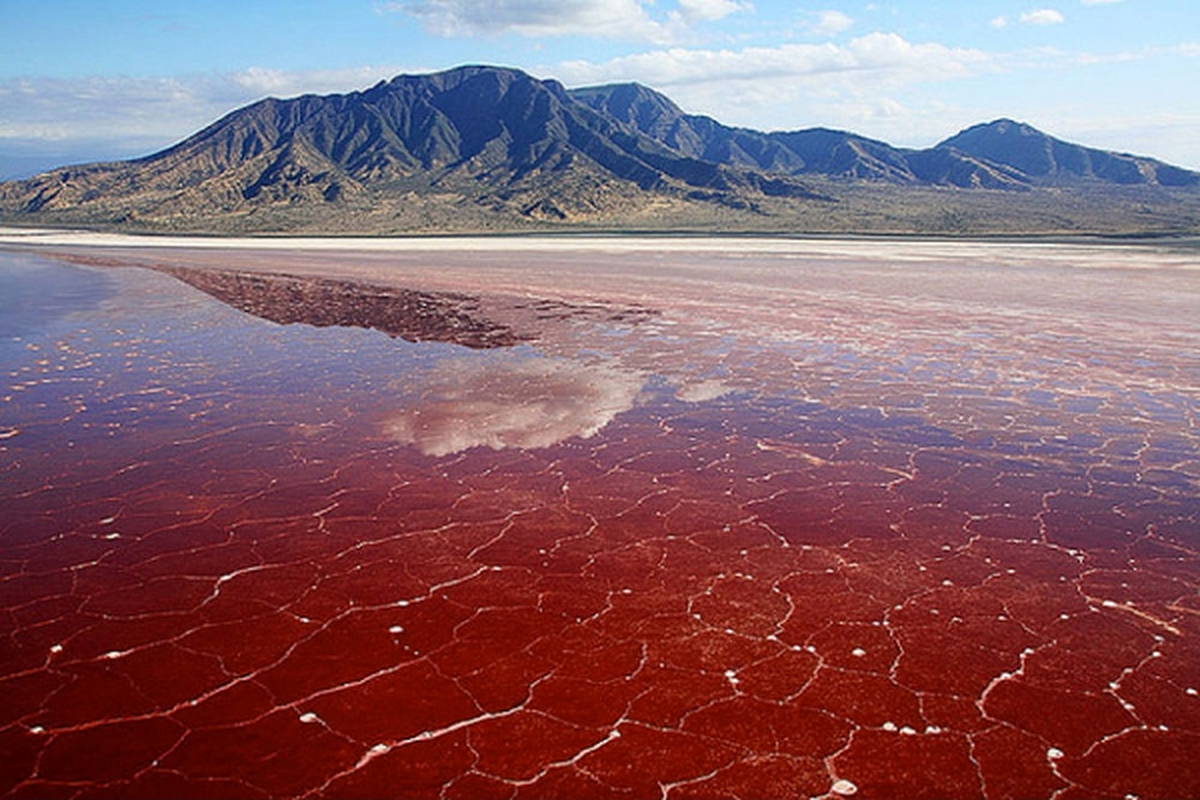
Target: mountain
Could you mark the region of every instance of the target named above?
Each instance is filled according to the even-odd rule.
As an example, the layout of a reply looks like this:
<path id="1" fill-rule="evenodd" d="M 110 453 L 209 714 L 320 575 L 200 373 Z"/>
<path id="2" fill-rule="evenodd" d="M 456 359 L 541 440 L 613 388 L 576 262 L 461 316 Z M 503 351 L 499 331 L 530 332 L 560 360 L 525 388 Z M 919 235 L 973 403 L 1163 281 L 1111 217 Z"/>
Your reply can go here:
<path id="1" fill-rule="evenodd" d="M 813 176 L 881 181 L 901 185 L 935 185 L 974 188 L 1026 190 L 1032 187 L 1085 183 L 1185 187 L 1200 185 L 1200 174 L 1145 158 L 1087 148 L 1051 137 L 1027 125 L 1005 119 L 971 127 L 927 150 L 904 149 L 848 132 L 821 128 L 769 133 L 725 126 L 706 116 L 686 114 L 665 96 L 638 84 L 618 84 L 569 90 L 573 97 L 670 147 L 699 159 L 794 176 Z"/>
<path id="2" fill-rule="evenodd" d="M 1200 174 L 1169 165 L 1153 159 L 1089 148 L 1059 140 L 1024 124 L 1007 119 L 1001 119 L 990 123 L 973 126 L 938 144 L 935 149 L 947 150 L 1011 167 L 1021 172 L 1037 185 L 1059 185 L 1090 181 L 1130 185 L 1155 185 L 1177 187 L 1190 187 L 1200 185 Z"/>
<path id="3" fill-rule="evenodd" d="M 573 89 L 508 68 L 469 66 L 429 75 L 403 75 L 356 93 L 266 100 L 238 109 L 171 148 L 141 159 L 58 169 L 27 180 L 0 183 L 0 223 L 103 226 L 142 230 L 392 232 L 532 229 L 568 223 L 612 228 L 821 231 L 1189 230 L 1197 227 L 1200 175 L 1158 161 L 1071 145 L 1008 119 L 970 128 L 927 150 L 904 149 L 844 131 L 821 128 L 769 133 L 727 126 L 707 116 L 687 114 L 666 96 L 635 83 Z"/>
<path id="4" fill-rule="evenodd" d="M 329 204 L 373 194 L 442 193 L 467 202 L 526 215 L 564 219 L 576 215 L 600 212 L 642 193 L 657 193 L 737 204 L 741 195 L 817 197 L 801 182 L 690 157 L 626 127 L 572 99 L 556 81 L 540 81 L 514 69 L 466 67 L 432 75 L 402 76 L 353 94 L 263 100 L 234 112 L 177 145 L 143 159 L 60 170 L 0 188 L 0 209 L 18 208 L 27 213 L 73 210 L 120 211 L 129 216 L 240 214 L 274 204 Z"/>

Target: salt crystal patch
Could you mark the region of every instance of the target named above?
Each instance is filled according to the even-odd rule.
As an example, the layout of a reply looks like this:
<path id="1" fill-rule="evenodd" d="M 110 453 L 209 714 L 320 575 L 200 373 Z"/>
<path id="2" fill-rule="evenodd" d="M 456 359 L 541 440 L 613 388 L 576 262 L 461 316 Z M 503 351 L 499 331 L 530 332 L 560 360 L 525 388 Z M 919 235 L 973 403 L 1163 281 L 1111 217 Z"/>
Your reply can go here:
<path id="1" fill-rule="evenodd" d="M 396 605 L 400 607 L 405 607 L 409 605 L 409 601 L 405 600 L 399 600 Z"/>
<path id="2" fill-rule="evenodd" d="M 1188 687 L 1185 691 L 1189 696 L 1197 696 L 1200 692 L 1196 689 L 1192 687 Z"/>
<path id="3" fill-rule="evenodd" d="M 924 733 L 932 735 L 940 734 L 942 731 L 940 727 L 933 725 L 928 725 Z"/>
<path id="4" fill-rule="evenodd" d="M 29 732 L 33 734 L 41 734 L 45 733 L 45 728 L 39 725 L 34 725 L 29 727 Z"/>
<path id="5" fill-rule="evenodd" d="M 111 660 L 120 658 L 123 654 L 119 651 L 110 651 L 101 656 L 103 658 Z"/>
<path id="6" fill-rule="evenodd" d="M 863 657 L 867 654 L 865 650 L 861 648 L 854 648 L 851 652 L 852 655 L 856 657 Z"/>
<path id="7" fill-rule="evenodd" d="M 917 732 L 915 729 L 909 726 L 903 726 L 899 731 L 902 735 L 911 736 L 916 734 Z"/>
<path id="8" fill-rule="evenodd" d="M 1070 619 L 1070 615 L 1066 613 L 1062 613 L 1064 614 L 1060 614 L 1060 620 L 1068 620 Z"/>
<path id="9" fill-rule="evenodd" d="M 839 779 L 833 783 L 830 789 L 831 792 L 838 795 L 849 796 L 856 794 L 858 790 L 857 786 L 849 780 Z"/>
<path id="10" fill-rule="evenodd" d="M 121 534 L 117 532 L 113 532 L 106 534 L 103 538 L 110 541 L 112 540 L 116 540 L 121 538 Z"/>
<path id="11" fill-rule="evenodd" d="M 387 753 L 390 749 L 389 745 L 380 743 L 375 745 L 369 749 L 368 753 L 375 755 L 381 755 Z"/>
<path id="12" fill-rule="evenodd" d="M 1063 751 L 1057 748 L 1052 747 L 1047 750 L 1046 754 L 1048 758 L 1053 760 L 1062 758 L 1064 755 Z"/>
<path id="13" fill-rule="evenodd" d="M 945 579 L 941 582 L 943 586 L 945 586 L 949 587 L 954 585 L 952 581 L 949 579 Z"/>
<path id="14" fill-rule="evenodd" d="M 882 726 L 883 730 L 891 732 L 896 732 L 897 728 L 896 724 L 890 721 L 885 721 Z"/>
<path id="15" fill-rule="evenodd" d="M 394 625 L 388 628 L 389 633 L 394 634 L 398 634 L 403 632 L 404 630 L 403 626 L 398 625 Z"/>
<path id="16" fill-rule="evenodd" d="M 303 723 L 309 724 L 318 722 L 320 719 L 316 713 L 310 712 L 306 712 L 300 715 L 299 720 Z"/>
<path id="17" fill-rule="evenodd" d="M 63 652 L 63 645 L 59 644 L 54 644 L 49 649 L 50 653 L 57 654 Z"/>
<path id="18" fill-rule="evenodd" d="M 1112 600 L 1105 600 L 1100 604 L 1106 608 L 1115 608 L 1120 607 L 1118 603 Z"/>
<path id="19" fill-rule="evenodd" d="M 116 517 L 109 517 L 104 519 L 100 520 L 98 524 L 105 525 L 114 523 L 116 521 Z"/>

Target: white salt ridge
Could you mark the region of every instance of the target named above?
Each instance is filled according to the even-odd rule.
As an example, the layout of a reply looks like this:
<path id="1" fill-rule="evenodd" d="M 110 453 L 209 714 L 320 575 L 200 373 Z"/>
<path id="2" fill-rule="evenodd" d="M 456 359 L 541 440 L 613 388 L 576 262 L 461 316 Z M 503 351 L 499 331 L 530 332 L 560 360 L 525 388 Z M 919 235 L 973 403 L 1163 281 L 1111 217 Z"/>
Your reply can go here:
<path id="1" fill-rule="evenodd" d="M 1062 758 L 1065 754 L 1059 748 L 1052 747 L 1047 750 L 1046 754 L 1048 759 L 1055 760 Z"/>
<path id="2" fill-rule="evenodd" d="M 849 780 L 839 779 L 832 784 L 830 791 L 835 794 L 845 796 L 850 796 L 856 794 L 858 790 L 857 786 Z"/>
<path id="3" fill-rule="evenodd" d="M 310 712 L 306 712 L 300 715 L 299 719 L 302 723 L 311 724 L 321 721 L 319 717 L 316 713 Z"/>

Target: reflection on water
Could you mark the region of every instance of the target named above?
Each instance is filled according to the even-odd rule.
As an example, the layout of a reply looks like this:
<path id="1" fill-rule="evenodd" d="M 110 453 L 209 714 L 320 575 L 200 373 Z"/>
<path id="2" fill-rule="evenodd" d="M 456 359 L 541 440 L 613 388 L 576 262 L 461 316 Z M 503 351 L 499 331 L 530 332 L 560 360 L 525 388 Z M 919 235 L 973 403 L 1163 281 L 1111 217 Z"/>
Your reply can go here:
<path id="1" fill-rule="evenodd" d="M 429 370 L 407 379 L 420 389 L 410 405 L 390 418 L 386 430 L 400 441 L 414 445 L 425 455 L 441 456 L 480 446 L 494 448 L 544 448 L 574 436 L 589 438 L 608 424 L 616 415 L 631 408 L 644 382 L 643 377 L 601 364 L 586 364 L 559 358 L 523 357 L 499 359 L 445 359 Z"/>
<path id="2" fill-rule="evenodd" d="M 319 327 L 348 326 L 376 329 L 412 342 L 437 341 L 477 348 L 507 347 L 533 337 L 487 319 L 480 314 L 477 299 L 463 294 L 422 292 L 350 282 L 259 273 L 160 267 L 159 269 L 242 311 L 282 324 L 303 323 Z"/>
<path id="3" fill-rule="evenodd" d="M 21 339 L 0 349 L 0 796 L 613 797 L 1200 797 L 1200 427 L 1196 322 L 1174 320 L 1153 338 L 1077 312 L 1087 296 L 1051 315 L 818 299 L 796 308 L 745 281 L 698 314 L 528 301 L 536 342 L 483 348 L 494 327 L 415 343 L 370 329 L 403 292 L 376 308 L 371 289 L 286 279 L 260 285 L 216 271 L 189 279 L 247 314 L 149 270 L 82 270 L 0 253 L 0 280 L 20 288 Z M 1154 282 L 1125 286 L 1132 298 Z"/>

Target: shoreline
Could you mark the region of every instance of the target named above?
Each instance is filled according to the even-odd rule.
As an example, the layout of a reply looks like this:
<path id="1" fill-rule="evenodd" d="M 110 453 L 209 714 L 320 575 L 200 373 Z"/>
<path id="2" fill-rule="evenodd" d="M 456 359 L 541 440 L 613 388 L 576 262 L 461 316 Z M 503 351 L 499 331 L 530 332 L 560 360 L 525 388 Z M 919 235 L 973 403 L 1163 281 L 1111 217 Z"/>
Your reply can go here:
<path id="1" fill-rule="evenodd" d="M 0 226 L 0 248 L 43 250 L 50 248 L 84 248 L 92 250 L 168 251 L 174 252 L 190 250 L 221 251 L 399 254 L 412 253 L 656 253 L 827 259 L 858 259 L 892 261 L 954 259 L 985 256 L 990 263 L 1023 262 L 1033 255 L 1062 266 L 1100 266 L 1113 268 L 1166 267 L 1200 270 L 1200 237 L 1129 238 L 999 237 L 962 238 L 923 236 L 730 234 L 562 233 L 404 236 L 400 237 L 279 236 L 249 237 L 190 235 L 125 234 L 59 229 L 25 229 Z"/>

